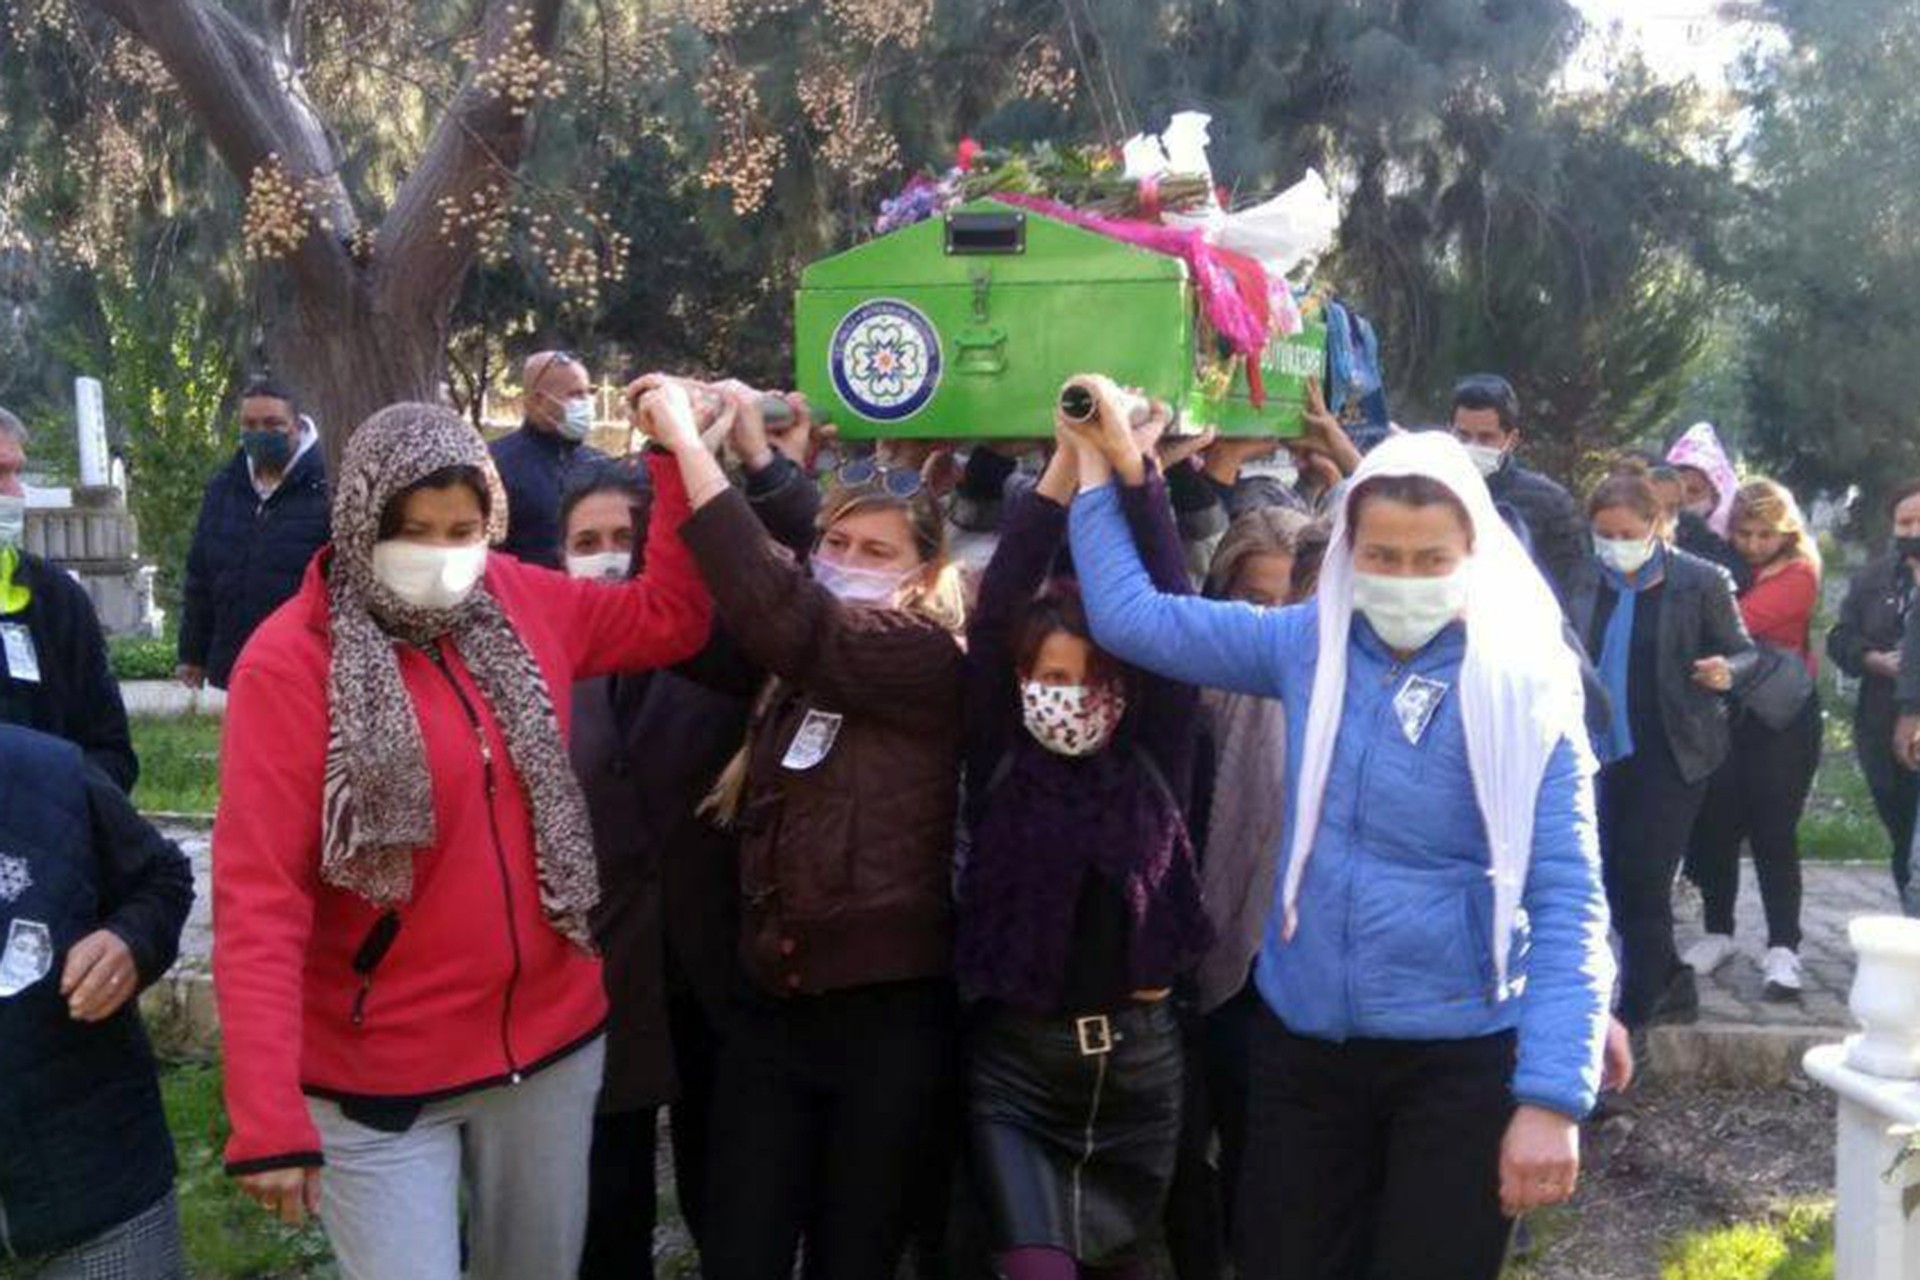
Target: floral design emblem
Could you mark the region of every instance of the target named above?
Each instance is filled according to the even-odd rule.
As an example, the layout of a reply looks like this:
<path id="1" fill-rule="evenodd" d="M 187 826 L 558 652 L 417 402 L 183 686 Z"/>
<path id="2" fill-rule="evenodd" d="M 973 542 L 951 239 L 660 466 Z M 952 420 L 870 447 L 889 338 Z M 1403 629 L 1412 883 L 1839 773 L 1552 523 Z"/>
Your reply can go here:
<path id="1" fill-rule="evenodd" d="M 11 903 L 18 900 L 33 883 L 27 862 L 22 858 L 9 855 L 0 855 L 0 901 Z"/>
<path id="2" fill-rule="evenodd" d="M 938 335 L 925 314 L 898 299 L 880 299 L 864 303 L 848 314 L 836 329 L 830 351 L 830 372 L 837 392 L 856 413 L 873 421 L 898 422 L 915 415 L 931 398 L 941 378 L 941 353 Z"/>

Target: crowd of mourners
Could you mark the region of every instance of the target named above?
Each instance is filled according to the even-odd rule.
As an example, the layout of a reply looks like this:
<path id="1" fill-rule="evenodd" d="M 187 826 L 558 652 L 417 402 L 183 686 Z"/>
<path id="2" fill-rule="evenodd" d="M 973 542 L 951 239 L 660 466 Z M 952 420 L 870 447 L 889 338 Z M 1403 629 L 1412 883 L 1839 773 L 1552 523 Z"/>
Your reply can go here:
<path id="1" fill-rule="evenodd" d="M 1282 442 L 1179 434 L 1167 407 L 1090 374 L 1078 416 L 1035 405 L 1030 441 L 846 443 L 797 396 L 651 374 L 625 389 L 641 450 L 616 458 L 593 451 L 594 380 L 579 358 L 555 350 L 527 362 L 524 426 L 492 444 L 450 408 L 398 403 L 358 425 L 330 477 L 317 431 L 288 391 L 260 382 L 240 398 L 241 448 L 208 486 L 185 575 L 178 676 L 227 690 L 213 851 L 214 949 L 232 1178 L 288 1224 L 316 1215 L 348 1280 L 554 1280 L 652 1275 L 663 1169 L 710 1280 L 1087 1277 L 1496 1278 L 1523 1215 L 1574 1194 L 1582 1124 L 1630 1083 L 1639 1032 L 1698 1011 L 1698 977 L 1741 959 L 1734 914 L 1742 850 L 1750 851 L 1767 933 L 1752 949 L 1773 997 L 1801 991 L 1799 823 L 1822 751 L 1814 634 L 1822 555 L 1790 491 L 1737 473 L 1709 426 L 1611 464 L 1583 502 L 1521 461 L 1523 406 L 1502 377 L 1462 379 L 1447 426 L 1389 433 L 1363 455 L 1310 384 L 1302 436 Z M 27 432 L 0 412 L 0 1268 L 43 1279 L 171 1280 L 186 1273 L 155 1065 L 134 1000 L 172 965 L 195 889 L 189 863 L 129 803 L 138 763 L 85 592 L 22 546 Z M 1825 651 L 1859 686 L 1855 739 L 1908 907 L 1920 747 L 1920 480 L 1895 491 L 1889 548 L 1854 577 Z M 1705 939 L 1677 953 L 1675 891 L 1700 895 Z"/>

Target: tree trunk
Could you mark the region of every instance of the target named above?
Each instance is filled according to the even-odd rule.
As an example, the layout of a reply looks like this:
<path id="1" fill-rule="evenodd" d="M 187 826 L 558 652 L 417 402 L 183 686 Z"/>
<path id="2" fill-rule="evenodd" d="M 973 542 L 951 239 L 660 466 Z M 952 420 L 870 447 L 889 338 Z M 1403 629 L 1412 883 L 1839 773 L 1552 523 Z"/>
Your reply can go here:
<path id="1" fill-rule="evenodd" d="M 272 304 L 266 319 L 266 346 L 277 378 L 289 384 L 320 428 L 330 474 L 336 474 L 346 439 L 369 415 L 399 401 L 442 402 L 448 317 L 400 313 L 379 305 L 364 285 L 338 295 L 340 303 L 290 291 Z"/>

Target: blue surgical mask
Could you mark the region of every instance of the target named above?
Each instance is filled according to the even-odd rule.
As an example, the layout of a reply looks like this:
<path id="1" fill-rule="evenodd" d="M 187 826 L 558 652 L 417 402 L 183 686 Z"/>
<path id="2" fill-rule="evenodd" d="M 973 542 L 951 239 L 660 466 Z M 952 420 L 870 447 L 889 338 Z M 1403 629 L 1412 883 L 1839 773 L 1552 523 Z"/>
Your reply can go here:
<path id="1" fill-rule="evenodd" d="M 294 439 L 281 431 L 269 429 L 243 429 L 242 434 L 242 447 L 256 469 L 276 474 L 284 471 L 292 459 L 294 452 Z"/>
<path id="2" fill-rule="evenodd" d="M 867 569 L 844 565 L 815 553 L 810 562 L 813 578 L 844 604 L 890 607 L 912 571 Z"/>
<path id="3" fill-rule="evenodd" d="M 24 537 L 24 526 L 26 506 L 24 497 L 15 495 L 0 495 L 0 549 L 11 548 L 17 549 L 22 545 Z"/>
<path id="4" fill-rule="evenodd" d="M 589 398 L 576 398 L 565 401 L 563 416 L 556 430 L 565 438 L 575 442 L 584 441 L 591 432 L 595 424 L 593 401 Z"/>

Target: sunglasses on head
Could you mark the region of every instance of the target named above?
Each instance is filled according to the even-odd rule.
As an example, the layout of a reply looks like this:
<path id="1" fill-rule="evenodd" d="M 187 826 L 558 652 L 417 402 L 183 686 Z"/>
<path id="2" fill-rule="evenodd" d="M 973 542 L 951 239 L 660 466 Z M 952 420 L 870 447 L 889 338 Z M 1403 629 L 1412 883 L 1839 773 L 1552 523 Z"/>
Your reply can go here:
<path id="1" fill-rule="evenodd" d="M 844 463 L 835 473 L 836 485 L 840 487 L 870 487 L 878 489 L 890 497 L 902 500 L 909 499 L 921 492 L 924 483 L 918 470 L 885 467 L 872 457 L 860 457 Z"/>

